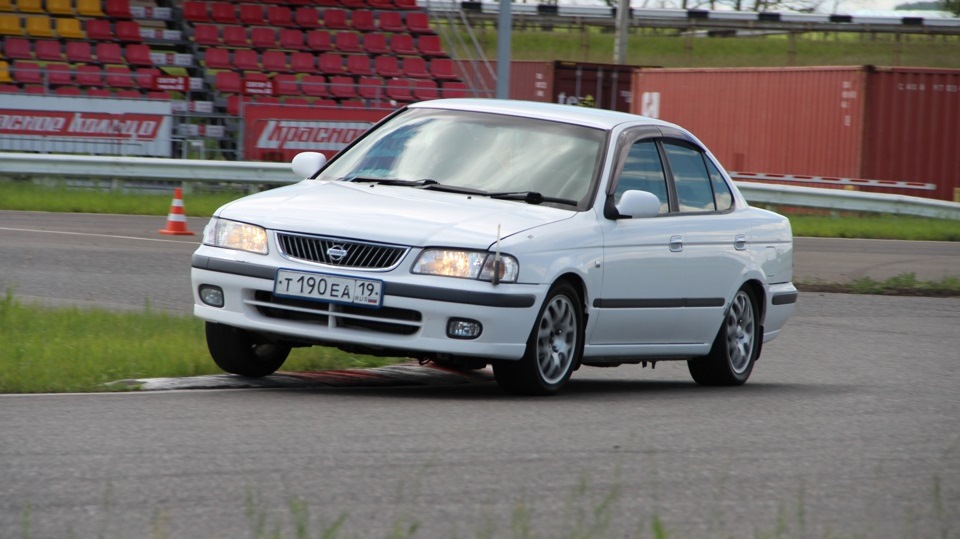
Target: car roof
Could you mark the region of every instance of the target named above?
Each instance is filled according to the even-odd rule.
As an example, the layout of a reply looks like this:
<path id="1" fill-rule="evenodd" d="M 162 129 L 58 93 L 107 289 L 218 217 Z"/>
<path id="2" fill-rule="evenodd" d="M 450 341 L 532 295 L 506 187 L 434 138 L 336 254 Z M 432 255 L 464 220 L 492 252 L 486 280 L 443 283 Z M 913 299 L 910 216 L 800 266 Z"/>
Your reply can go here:
<path id="1" fill-rule="evenodd" d="M 676 125 L 656 119 L 627 113 L 593 108 L 531 101 L 492 99 L 442 99 L 416 103 L 409 106 L 411 108 L 438 108 L 454 110 L 495 113 L 563 122 L 608 130 L 623 124 L 646 125 L 669 127 L 685 130 Z"/>

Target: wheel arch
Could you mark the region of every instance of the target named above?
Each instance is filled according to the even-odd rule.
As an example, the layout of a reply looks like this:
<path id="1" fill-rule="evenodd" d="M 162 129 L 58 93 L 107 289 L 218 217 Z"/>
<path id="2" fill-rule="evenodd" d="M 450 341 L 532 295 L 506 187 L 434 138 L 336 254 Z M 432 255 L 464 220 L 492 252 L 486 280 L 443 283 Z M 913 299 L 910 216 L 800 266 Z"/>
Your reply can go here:
<path id="1" fill-rule="evenodd" d="M 754 278 L 746 281 L 742 287 L 748 289 L 753 295 L 756 301 L 756 305 L 755 305 L 759 312 L 758 317 L 762 327 L 766 312 L 766 290 L 763 284 L 760 280 Z"/>
<path id="2" fill-rule="evenodd" d="M 588 304 L 587 290 L 587 286 L 581 275 L 574 272 L 568 272 L 558 276 L 553 282 L 552 286 L 564 283 L 570 285 L 579 296 L 583 321 L 582 333 L 581 338 L 585 340 L 591 311 Z M 578 370 L 582 364 L 583 356 L 582 353 L 574 366 L 573 364 L 573 370 Z"/>

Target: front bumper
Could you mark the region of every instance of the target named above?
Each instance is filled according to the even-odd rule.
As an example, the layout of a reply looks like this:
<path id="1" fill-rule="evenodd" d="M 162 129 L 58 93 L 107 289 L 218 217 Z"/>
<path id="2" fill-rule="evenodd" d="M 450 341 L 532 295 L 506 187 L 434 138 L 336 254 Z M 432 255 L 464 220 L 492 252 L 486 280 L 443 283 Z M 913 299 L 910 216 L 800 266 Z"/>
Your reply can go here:
<path id="1" fill-rule="evenodd" d="M 194 256 L 191 275 L 195 315 L 207 321 L 225 324 L 297 343 L 357 347 L 395 355 L 420 356 L 434 354 L 446 354 L 497 359 L 519 359 L 524 353 L 526 342 L 548 287 L 544 285 L 510 284 L 495 286 L 487 282 L 409 274 L 405 267 L 383 273 L 358 272 L 351 274 L 358 278 L 376 278 L 383 281 L 383 303 L 379 310 L 302 300 L 291 300 L 272 296 L 276 267 L 248 258 L 244 255 L 203 245 Z M 482 333 L 475 339 L 452 338 L 447 335 L 447 325 L 451 318 L 475 320 L 482 324 Z M 215 285 L 223 290 L 224 306 L 218 308 L 203 304 L 197 291 L 201 285 Z M 324 272 L 324 268 L 301 266 L 284 261 L 282 267 Z"/>

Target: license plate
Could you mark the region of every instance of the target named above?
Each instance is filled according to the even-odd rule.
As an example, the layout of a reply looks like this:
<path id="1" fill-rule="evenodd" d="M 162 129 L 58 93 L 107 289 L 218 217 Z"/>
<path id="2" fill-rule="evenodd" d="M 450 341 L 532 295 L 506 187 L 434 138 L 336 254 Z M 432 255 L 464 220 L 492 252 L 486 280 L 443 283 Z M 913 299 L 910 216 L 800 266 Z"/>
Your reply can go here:
<path id="1" fill-rule="evenodd" d="M 280 269 L 276 274 L 274 290 L 275 295 L 294 297 L 327 302 L 359 305 L 371 307 L 380 307 L 382 303 L 382 282 L 375 280 L 359 279 L 336 275 Z"/>

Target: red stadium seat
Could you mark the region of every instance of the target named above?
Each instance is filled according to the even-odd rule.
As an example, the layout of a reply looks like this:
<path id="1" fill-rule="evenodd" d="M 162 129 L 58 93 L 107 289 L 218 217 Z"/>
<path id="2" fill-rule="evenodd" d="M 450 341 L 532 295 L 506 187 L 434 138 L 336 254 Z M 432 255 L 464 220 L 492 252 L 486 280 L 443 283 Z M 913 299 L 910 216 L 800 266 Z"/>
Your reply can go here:
<path id="1" fill-rule="evenodd" d="M 395 54 L 402 55 L 417 55 L 419 54 L 416 48 L 412 37 L 408 34 L 394 34 L 390 41 L 391 49 Z"/>
<path id="2" fill-rule="evenodd" d="M 350 53 L 361 52 L 362 48 L 360 42 L 359 33 L 342 31 L 335 34 L 334 41 L 334 47 L 338 52 L 345 53 Z"/>
<path id="3" fill-rule="evenodd" d="M 448 58 L 435 58 L 430 61 L 430 71 L 433 77 L 434 78 L 440 80 L 455 80 L 459 78 L 454 61 Z"/>
<path id="4" fill-rule="evenodd" d="M 98 41 L 113 41 L 113 31 L 109 20 L 103 19 L 90 19 L 85 22 L 85 28 L 88 39 L 95 42 Z"/>
<path id="5" fill-rule="evenodd" d="M 304 29 L 314 29 L 320 27 L 319 12 L 314 7 L 308 6 L 298 7 L 295 13 L 294 21 L 296 25 Z"/>
<path id="6" fill-rule="evenodd" d="M 417 40 L 417 47 L 421 54 L 428 56 L 445 56 L 439 35 L 433 34 L 419 36 Z"/>
<path id="7" fill-rule="evenodd" d="M 291 96 L 282 98 L 282 104 L 289 106 L 310 106 L 310 100 L 305 97 L 295 97 Z"/>
<path id="8" fill-rule="evenodd" d="M 324 10 L 324 26 L 329 29 L 341 30 L 345 30 L 349 28 L 347 20 L 347 13 L 345 10 L 336 8 L 328 8 Z"/>
<path id="9" fill-rule="evenodd" d="M 194 29 L 194 40 L 197 44 L 205 46 L 219 45 L 221 40 L 220 39 L 219 30 L 217 26 L 209 24 L 197 24 Z"/>
<path id="10" fill-rule="evenodd" d="M 430 100 L 439 98 L 439 91 L 436 83 L 432 80 L 428 80 L 418 80 L 414 83 L 413 94 L 414 98 L 418 100 Z"/>
<path id="11" fill-rule="evenodd" d="M 263 7 L 259 4 L 240 4 L 239 9 L 239 19 L 242 24 L 249 26 L 262 26 L 268 24 L 264 16 Z"/>
<path id="12" fill-rule="evenodd" d="M 135 71 L 134 79 L 138 87 L 145 90 L 153 90 L 155 78 L 161 75 L 161 71 L 156 68 L 140 68 Z"/>
<path id="13" fill-rule="evenodd" d="M 357 92 L 359 96 L 365 99 L 380 99 L 383 94 L 383 86 L 384 82 L 382 78 L 374 76 L 370 76 L 366 77 L 361 77 L 358 82 Z"/>
<path id="14" fill-rule="evenodd" d="M 377 74 L 385 78 L 396 77 L 401 75 L 398 61 L 396 57 L 387 55 L 376 56 L 374 60 L 374 67 Z"/>
<path id="15" fill-rule="evenodd" d="M 273 72 L 285 72 L 289 70 L 287 63 L 287 55 L 284 51 L 271 50 L 264 52 L 262 57 L 263 69 L 264 71 Z"/>
<path id="16" fill-rule="evenodd" d="M 226 2 L 215 2 L 210 5 L 211 20 L 223 24 L 241 24 L 236 13 L 235 7 L 232 3 Z"/>
<path id="17" fill-rule="evenodd" d="M 233 66 L 237 69 L 247 71 L 256 71 L 260 69 L 259 55 L 255 50 L 249 49 L 238 49 L 233 52 Z"/>
<path id="18" fill-rule="evenodd" d="M 355 31 L 366 32 L 376 30 L 376 24 L 374 14 L 372 11 L 365 9 L 359 9 L 352 12 L 350 16 L 350 25 Z"/>
<path id="19" fill-rule="evenodd" d="M 268 20 L 270 25 L 282 27 L 291 27 L 296 26 L 293 20 L 293 15 L 291 9 L 286 6 L 268 6 Z"/>
<path id="20" fill-rule="evenodd" d="M 169 92 L 165 91 L 151 91 L 146 93 L 146 99 L 159 100 L 170 100 L 171 96 Z"/>
<path id="21" fill-rule="evenodd" d="M 363 36 L 363 48 L 365 52 L 373 55 L 390 53 L 386 35 L 382 33 L 375 32 L 373 33 L 368 33 Z"/>
<path id="22" fill-rule="evenodd" d="M 307 75 L 302 78 L 300 82 L 300 87 L 303 94 L 308 96 L 317 97 L 325 97 L 329 95 L 325 77 L 321 75 Z"/>
<path id="23" fill-rule="evenodd" d="M 104 11 L 107 16 L 114 19 L 131 19 L 132 15 L 130 7 L 130 0 L 106 0 L 104 8 Z"/>
<path id="24" fill-rule="evenodd" d="M 130 44 L 126 46 L 125 51 L 126 62 L 131 65 L 138 66 L 152 67 L 154 64 L 149 46 L 145 44 Z"/>
<path id="25" fill-rule="evenodd" d="M 255 27 L 250 30 L 251 45 L 255 48 L 260 49 L 273 48 L 277 47 L 278 43 L 275 29 L 271 27 Z"/>
<path id="26" fill-rule="evenodd" d="M 102 64 L 125 64 L 122 49 L 120 45 L 116 43 L 106 42 L 100 42 L 96 44 L 96 53 L 97 61 Z"/>
<path id="27" fill-rule="evenodd" d="M 128 67 L 122 66 L 109 66 L 105 68 L 106 75 L 105 79 L 106 85 L 111 88 L 133 88 L 136 86 L 132 76 L 132 72 Z"/>
<path id="28" fill-rule="evenodd" d="M 59 41 L 53 40 L 36 40 L 34 43 L 35 55 L 38 60 L 51 61 L 62 61 L 64 57 Z M 7 38 L 7 44 L 9 44 L 11 38 Z"/>
<path id="29" fill-rule="evenodd" d="M 393 0 L 394 3 L 397 9 L 410 10 L 414 10 L 419 9 L 419 6 L 417 5 L 416 0 Z"/>
<path id="30" fill-rule="evenodd" d="M 324 52 L 333 50 L 331 34 L 325 30 L 312 30 L 307 33 L 307 49 L 316 52 Z"/>
<path id="31" fill-rule="evenodd" d="M 340 74 L 344 72 L 343 62 L 343 58 L 341 55 L 334 53 L 323 53 L 318 56 L 318 67 L 319 71 L 325 74 Z"/>
<path id="32" fill-rule="evenodd" d="M 358 97 L 358 96 L 355 84 L 351 77 L 343 76 L 334 76 L 330 78 L 330 95 L 335 98 L 342 99 L 349 99 Z"/>
<path id="33" fill-rule="evenodd" d="M 82 91 L 79 87 L 73 86 L 60 86 L 55 89 L 54 93 L 59 96 L 67 96 L 71 97 L 84 95 Z"/>
<path id="34" fill-rule="evenodd" d="M 186 0 L 183 4 L 183 15 L 185 20 L 191 22 L 207 22 L 211 20 L 208 13 L 208 3 L 205 1 L 200 1 Z"/>
<path id="35" fill-rule="evenodd" d="M 387 81 L 386 88 L 386 97 L 392 100 L 404 103 L 408 103 L 413 101 L 413 97 L 409 83 L 409 81 L 400 79 L 391 79 Z"/>
<path id="36" fill-rule="evenodd" d="M 210 47 L 203 52 L 205 65 L 206 69 L 232 69 L 229 50 L 215 47 Z"/>
<path id="37" fill-rule="evenodd" d="M 346 67 L 347 73 L 353 76 L 365 76 L 373 74 L 370 58 L 364 54 L 359 55 L 348 55 L 346 58 Z"/>
<path id="38" fill-rule="evenodd" d="M 33 53 L 30 40 L 23 38 L 11 37 L 7 37 L 4 43 L 4 53 L 7 59 L 24 59 L 29 60 L 33 59 Z"/>
<path id="39" fill-rule="evenodd" d="M 279 44 L 282 49 L 303 50 L 306 48 L 304 40 L 304 35 L 301 30 L 293 28 L 285 28 L 280 30 L 279 35 Z"/>
<path id="40" fill-rule="evenodd" d="M 92 87 L 87 89 L 85 93 L 88 97 L 111 98 L 113 97 L 113 93 L 109 89 L 96 87 Z"/>
<path id="41" fill-rule="evenodd" d="M 47 82 L 49 86 L 54 87 L 67 85 L 71 87 L 74 83 L 71 65 L 64 63 L 48 63 L 45 67 Z"/>
<path id="42" fill-rule="evenodd" d="M 123 89 L 117 91 L 113 96 L 119 98 L 132 99 L 138 99 L 142 97 L 141 92 L 135 89 Z"/>
<path id="43" fill-rule="evenodd" d="M 215 74 L 214 88 L 219 92 L 224 93 L 239 93 L 241 90 L 241 81 L 240 76 L 238 73 L 231 71 L 220 71 Z"/>
<path id="44" fill-rule="evenodd" d="M 99 66 L 89 65 L 76 66 L 75 79 L 77 85 L 85 87 L 102 87 L 103 83 L 102 72 Z"/>
<path id="45" fill-rule="evenodd" d="M 115 25 L 116 39 L 123 42 L 141 42 L 143 38 L 140 33 L 140 25 L 135 21 L 118 21 Z"/>
<path id="46" fill-rule="evenodd" d="M 278 74 L 273 77 L 274 91 L 275 95 L 300 95 L 300 91 L 298 83 L 297 76 L 292 74 Z"/>
<path id="47" fill-rule="evenodd" d="M 33 94 L 42 95 L 46 93 L 46 88 L 42 85 L 28 85 L 23 88 L 23 91 L 28 94 Z"/>
<path id="48" fill-rule="evenodd" d="M 425 60 L 421 57 L 407 57 L 402 60 L 402 69 L 404 76 L 412 78 L 431 78 L 431 74 L 428 72 Z"/>
<path id="49" fill-rule="evenodd" d="M 461 82 L 445 82 L 442 84 L 441 91 L 442 97 L 447 98 L 464 98 L 469 96 L 469 91 L 467 85 Z"/>
<path id="50" fill-rule="evenodd" d="M 340 0 L 341 5 L 352 10 L 363 8 L 367 6 L 366 1 L 364 0 Z"/>
<path id="51" fill-rule="evenodd" d="M 378 24 L 381 31 L 392 33 L 406 32 L 406 28 L 403 22 L 402 13 L 387 11 L 379 13 L 379 19 Z"/>
<path id="52" fill-rule="evenodd" d="M 67 61 L 77 63 L 90 63 L 94 62 L 91 45 L 90 41 L 68 41 L 65 46 Z"/>
<path id="53" fill-rule="evenodd" d="M 223 44 L 232 46 L 245 47 L 249 45 L 247 37 L 247 31 L 245 27 L 241 26 L 227 26 L 222 29 Z"/>
<path id="54" fill-rule="evenodd" d="M 316 58 L 312 53 L 306 52 L 297 52 L 290 55 L 290 68 L 292 72 L 313 74 L 316 70 Z"/>
<path id="55" fill-rule="evenodd" d="M 406 15 L 406 28 L 412 33 L 433 33 L 429 23 L 429 15 L 425 12 L 411 12 Z"/>
<path id="56" fill-rule="evenodd" d="M 372 9 L 377 10 L 391 10 L 395 9 L 395 6 L 391 0 L 368 0 L 368 4 Z"/>

